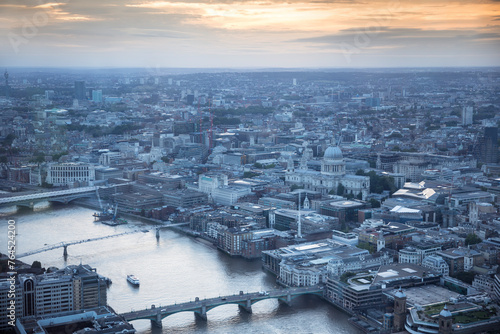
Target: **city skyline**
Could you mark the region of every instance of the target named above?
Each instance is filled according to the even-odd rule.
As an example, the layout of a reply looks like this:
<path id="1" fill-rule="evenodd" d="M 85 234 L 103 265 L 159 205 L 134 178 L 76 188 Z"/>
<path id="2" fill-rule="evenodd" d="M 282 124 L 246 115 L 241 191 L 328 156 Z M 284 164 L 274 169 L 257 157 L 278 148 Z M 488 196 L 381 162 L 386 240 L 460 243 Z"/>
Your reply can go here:
<path id="1" fill-rule="evenodd" d="M 410 4 L 398 2 L 374 1 L 367 3 L 352 1 L 208 1 L 105 1 L 84 1 L 52 2 L 7 0 L 0 5 L 3 13 L 0 23 L 0 30 L 4 38 L 0 54 L 0 63 L 7 67 L 130 67 L 157 68 L 169 67 L 222 68 L 327 68 L 499 66 L 500 43 L 500 4 L 496 1 L 482 1 L 478 3 L 433 1 L 420 1 Z"/>

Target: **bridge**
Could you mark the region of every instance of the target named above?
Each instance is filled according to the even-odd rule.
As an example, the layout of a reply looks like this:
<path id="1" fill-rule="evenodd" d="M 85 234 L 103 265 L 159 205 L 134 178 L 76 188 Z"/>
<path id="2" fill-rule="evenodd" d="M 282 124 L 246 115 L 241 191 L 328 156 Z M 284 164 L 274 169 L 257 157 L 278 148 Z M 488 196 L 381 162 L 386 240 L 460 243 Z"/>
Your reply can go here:
<path id="1" fill-rule="evenodd" d="M 59 248 L 64 248 L 63 255 L 66 256 L 68 255 L 67 251 L 67 247 L 71 245 L 81 244 L 83 243 L 95 241 L 112 238 L 121 236 L 141 232 L 136 230 L 134 231 L 130 231 L 117 234 L 109 235 L 105 236 L 86 239 L 59 243 L 51 245 L 48 245 L 44 247 L 19 254 L 16 254 L 16 258 L 24 257 L 43 252 L 48 251 Z"/>
<path id="2" fill-rule="evenodd" d="M 48 245 L 44 247 L 19 254 L 16 254 L 16 258 L 24 257 L 39 253 L 48 251 L 59 248 L 64 248 L 63 256 L 68 256 L 67 249 L 68 246 L 106 239 L 117 237 L 130 234 L 141 232 L 148 232 L 154 229 L 141 229 L 140 231 L 138 230 L 131 231 L 110 235 L 105 236 L 86 239 L 64 242 L 56 243 L 58 244 Z M 164 225 L 154 228 L 156 231 L 156 236 L 159 237 L 159 229 L 164 228 L 172 228 L 187 225 L 190 223 L 188 222 L 186 223 L 180 223 Z"/>
<path id="3" fill-rule="evenodd" d="M 252 305 L 262 300 L 271 299 L 278 299 L 279 301 L 289 305 L 293 299 L 299 296 L 310 294 L 322 297 L 324 292 L 321 287 L 315 286 L 309 287 L 300 287 L 275 290 L 271 290 L 263 292 L 242 293 L 238 294 L 200 300 L 198 297 L 193 301 L 177 304 L 136 311 L 120 314 L 125 320 L 130 321 L 141 319 L 150 319 L 153 326 L 162 327 L 162 319 L 176 313 L 185 312 L 193 312 L 198 317 L 207 321 L 207 312 L 219 306 L 229 304 L 237 304 L 239 308 L 250 313 L 252 312 Z"/>
<path id="4" fill-rule="evenodd" d="M 0 197 L 0 206 L 9 204 L 13 205 L 28 206 L 32 207 L 35 201 L 40 200 L 54 201 L 64 203 L 66 204 L 75 199 L 87 197 L 93 197 L 98 189 L 106 189 L 115 188 L 134 183 L 129 181 L 128 183 L 109 185 L 111 186 L 94 186 L 75 188 L 63 190 L 30 193 L 16 196 L 9 195 L 5 197 Z"/>
<path id="5" fill-rule="evenodd" d="M 92 197 L 94 193 L 98 187 L 94 186 L 90 187 L 84 187 L 64 190 L 43 192 L 39 192 L 25 195 L 13 196 L 6 197 L 0 198 L 0 205 L 10 204 L 17 205 L 33 206 L 34 201 L 39 200 L 45 200 L 56 201 L 64 203 L 67 203 L 75 199 L 85 197 Z"/>

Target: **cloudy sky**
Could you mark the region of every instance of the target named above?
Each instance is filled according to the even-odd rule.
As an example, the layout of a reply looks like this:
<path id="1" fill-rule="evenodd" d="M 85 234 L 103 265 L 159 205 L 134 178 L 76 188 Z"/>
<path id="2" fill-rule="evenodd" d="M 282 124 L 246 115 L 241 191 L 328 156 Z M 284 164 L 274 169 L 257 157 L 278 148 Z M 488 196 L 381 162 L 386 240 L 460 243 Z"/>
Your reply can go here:
<path id="1" fill-rule="evenodd" d="M 345 68 L 378 67 L 469 66 L 500 66 L 500 1 L 485 0 L 467 1 L 418 0 L 414 1 L 328 0 L 265 0 L 249 1 L 227 0 L 221 1 L 199 0 L 71 0 L 64 2 L 49 2 L 42 0 L 0 0 L 0 66 L 143 67 L 147 68 L 166 67 L 228 67 L 237 68 L 272 67 Z"/>

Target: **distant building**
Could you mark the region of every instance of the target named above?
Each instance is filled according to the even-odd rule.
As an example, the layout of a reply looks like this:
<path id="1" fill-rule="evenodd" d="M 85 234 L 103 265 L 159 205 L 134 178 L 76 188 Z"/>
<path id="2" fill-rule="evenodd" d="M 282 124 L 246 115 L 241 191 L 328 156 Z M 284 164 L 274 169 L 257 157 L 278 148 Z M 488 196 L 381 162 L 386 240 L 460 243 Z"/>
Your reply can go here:
<path id="1" fill-rule="evenodd" d="M 473 122 L 473 107 L 465 106 L 464 106 L 462 110 L 462 125 L 466 126 L 467 125 L 471 125 Z"/>
<path id="2" fill-rule="evenodd" d="M 102 91 L 103 90 L 93 90 L 92 93 L 92 101 L 96 103 L 101 103 L 103 102 Z"/>
<path id="3" fill-rule="evenodd" d="M 74 93 L 75 99 L 80 100 L 87 100 L 86 93 L 85 81 L 75 81 L 74 86 Z"/>
<path id="4" fill-rule="evenodd" d="M 481 155 L 481 159 L 480 160 L 484 163 L 491 163 L 496 164 L 498 161 L 498 127 L 486 127 L 484 130 L 484 135 L 481 139 L 480 151 Z"/>

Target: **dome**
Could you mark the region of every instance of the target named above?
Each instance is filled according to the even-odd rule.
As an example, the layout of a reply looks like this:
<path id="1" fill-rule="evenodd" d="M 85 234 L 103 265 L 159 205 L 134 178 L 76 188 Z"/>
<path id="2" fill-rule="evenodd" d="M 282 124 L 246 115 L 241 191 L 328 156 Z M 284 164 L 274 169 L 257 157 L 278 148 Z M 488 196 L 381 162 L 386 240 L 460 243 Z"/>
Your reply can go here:
<path id="1" fill-rule="evenodd" d="M 440 316 L 445 317 L 451 317 L 452 315 L 450 311 L 448 309 L 446 303 L 443 309 L 440 313 Z"/>
<path id="2" fill-rule="evenodd" d="M 397 292 L 396 291 L 395 297 L 400 298 L 406 298 L 406 296 L 402 290 L 401 288 L 401 286 Z"/>
<path id="3" fill-rule="evenodd" d="M 343 156 L 341 151 L 339 147 L 337 146 L 329 146 L 326 150 L 324 154 L 324 159 L 333 160 L 339 160 L 343 159 Z"/>

